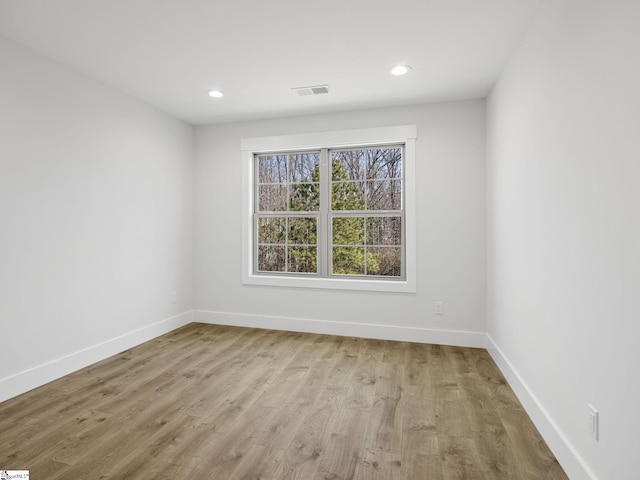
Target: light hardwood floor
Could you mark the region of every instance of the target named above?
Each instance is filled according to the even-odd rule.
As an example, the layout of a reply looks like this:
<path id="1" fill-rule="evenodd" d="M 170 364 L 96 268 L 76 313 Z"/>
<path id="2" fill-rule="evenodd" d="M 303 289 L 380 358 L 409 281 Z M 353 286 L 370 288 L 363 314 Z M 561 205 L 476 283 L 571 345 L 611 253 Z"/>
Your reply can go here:
<path id="1" fill-rule="evenodd" d="M 480 479 L 485 480 L 551 480 L 568 479 L 485 350 L 200 324 L 189 325 L 0 404 L 0 469 L 28 469 L 32 479 L 52 480 L 111 479 L 191 479 L 408 480 Z"/>

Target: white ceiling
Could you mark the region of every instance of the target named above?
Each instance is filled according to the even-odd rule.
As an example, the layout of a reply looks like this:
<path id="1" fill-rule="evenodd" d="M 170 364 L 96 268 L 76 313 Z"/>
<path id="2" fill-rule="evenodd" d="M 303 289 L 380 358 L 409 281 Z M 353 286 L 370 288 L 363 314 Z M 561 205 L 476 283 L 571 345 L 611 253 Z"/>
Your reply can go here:
<path id="1" fill-rule="evenodd" d="M 105 0 L 1 0 L 0 5 L 0 34 L 191 124 L 203 124 L 374 107 L 485 97 L 523 34 L 540 0 Z M 331 94 L 299 97 L 293 94 L 291 88 L 329 83 Z M 410 64 L 414 70 L 405 77 L 392 77 L 388 71 L 396 64 Z M 223 99 L 211 99 L 205 92 L 214 88 L 225 92 Z"/>

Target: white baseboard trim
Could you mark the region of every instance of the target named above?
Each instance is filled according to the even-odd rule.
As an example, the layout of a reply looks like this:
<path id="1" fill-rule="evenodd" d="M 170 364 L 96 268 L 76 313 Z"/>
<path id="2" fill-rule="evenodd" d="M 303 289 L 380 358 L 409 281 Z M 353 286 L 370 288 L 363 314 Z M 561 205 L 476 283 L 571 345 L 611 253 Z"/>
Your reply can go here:
<path id="1" fill-rule="evenodd" d="M 547 411 L 488 333 L 486 339 L 486 348 L 504 376 L 549 447 L 571 480 L 599 480 Z"/>
<path id="2" fill-rule="evenodd" d="M 475 332 L 428 329 L 424 328 L 371 324 L 274 316 L 199 310 L 194 310 L 194 321 L 204 323 L 301 332 L 390 340 L 419 342 L 446 345 L 485 348 L 485 333 Z"/>
<path id="3" fill-rule="evenodd" d="M 183 313 L 160 321 L 97 344 L 18 373 L 0 380 L 0 402 L 14 397 L 66 375 L 161 335 L 192 322 L 193 311 L 188 311 Z"/>

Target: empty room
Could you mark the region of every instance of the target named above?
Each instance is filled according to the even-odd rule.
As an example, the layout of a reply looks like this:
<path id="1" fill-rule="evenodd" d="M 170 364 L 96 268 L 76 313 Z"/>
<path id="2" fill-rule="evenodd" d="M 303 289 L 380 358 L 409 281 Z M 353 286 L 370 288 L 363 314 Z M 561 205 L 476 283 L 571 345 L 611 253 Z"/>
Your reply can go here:
<path id="1" fill-rule="evenodd" d="M 640 419 L 634 415 L 640 395 L 640 63 L 639 0 L 356 0 L 245 2 L 226 0 L 1 0 L 0 13 L 0 478 L 46 479 L 481 480 L 640 480 Z"/>

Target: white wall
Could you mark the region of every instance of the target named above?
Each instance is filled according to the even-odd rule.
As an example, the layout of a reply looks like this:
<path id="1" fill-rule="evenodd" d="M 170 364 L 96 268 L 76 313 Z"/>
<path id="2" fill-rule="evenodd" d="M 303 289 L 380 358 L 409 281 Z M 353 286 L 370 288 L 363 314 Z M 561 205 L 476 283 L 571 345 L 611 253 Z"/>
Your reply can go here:
<path id="1" fill-rule="evenodd" d="M 196 131 L 195 196 L 195 296 L 196 320 L 319 332 L 484 345 L 485 319 L 485 124 L 485 101 L 474 101 L 360 111 L 198 127 Z M 309 290 L 241 285 L 242 237 L 242 184 L 240 146 L 241 138 L 363 128 L 416 123 L 418 129 L 416 177 L 417 193 L 417 235 L 418 253 L 417 294 L 390 294 Z M 444 302 L 445 316 L 433 316 L 433 303 L 436 299 Z"/>
<path id="2" fill-rule="evenodd" d="M 20 47 L 0 38 L 0 338 L 3 346 L 0 364 L 0 401 L 154 336 L 189 319 L 178 316 L 192 308 L 193 128 Z M 169 304 L 172 291 L 177 292 L 177 304 Z"/>
<path id="3" fill-rule="evenodd" d="M 522 398 L 573 479 L 630 480 L 639 479 L 640 423 L 636 408 L 640 397 L 640 216 L 640 112 L 640 2 L 619 0 L 546 1 L 524 42 L 488 99 L 488 329 L 496 357 L 510 372 L 515 384 L 521 382 Z M 600 410 L 600 438 L 597 442 L 587 434 L 587 403 Z"/>

